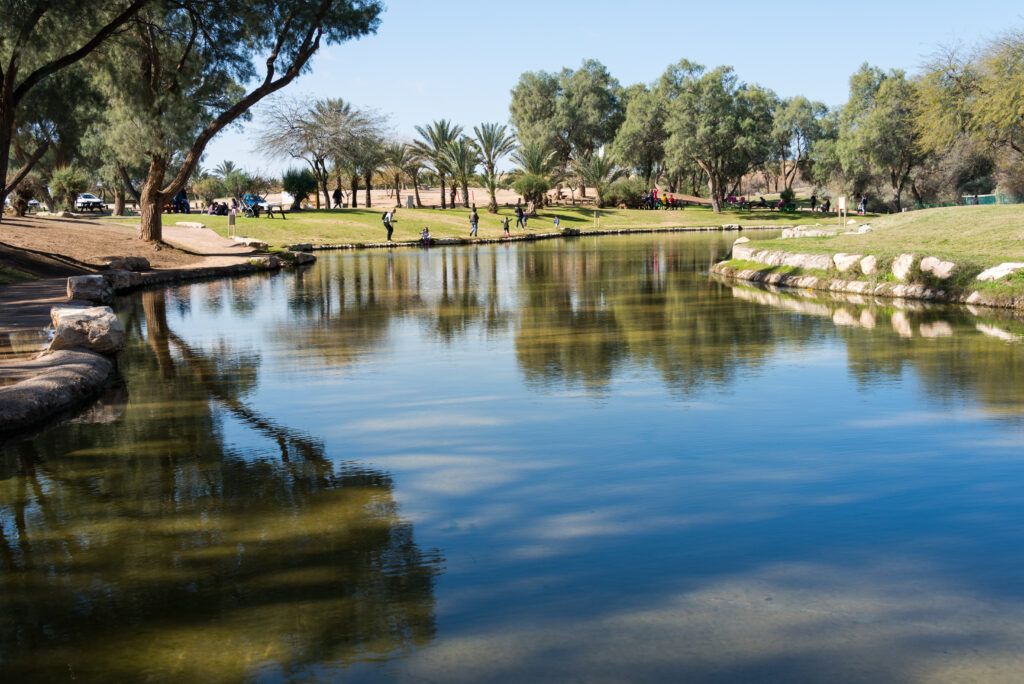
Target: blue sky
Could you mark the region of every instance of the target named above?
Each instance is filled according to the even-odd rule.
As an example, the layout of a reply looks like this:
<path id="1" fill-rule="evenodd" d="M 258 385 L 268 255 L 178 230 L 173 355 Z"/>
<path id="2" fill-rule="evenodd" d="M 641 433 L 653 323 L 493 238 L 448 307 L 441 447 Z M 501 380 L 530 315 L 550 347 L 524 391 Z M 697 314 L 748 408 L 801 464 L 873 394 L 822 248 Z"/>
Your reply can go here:
<path id="1" fill-rule="evenodd" d="M 511 3 L 397 0 L 388 3 L 377 35 L 324 49 L 313 59 L 312 70 L 282 91 L 285 96 L 339 97 L 389 115 L 396 137 L 414 139 L 414 125 L 449 117 L 468 128 L 485 121 L 507 122 L 511 90 L 523 71 L 576 69 L 586 57 L 600 60 L 623 85 L 656 80 L 668 65 L 684 58 L 709 66 L 732 65 L 742 80 L 771 88 L 784 97 L 801 94 L 832 106 L 845 102 L 849 77 L 863 62 L 914 72 L 941 45 L 971 46 L 1011 29 L 1024 30 L 1024 7 L 1019 2 L 892 2 L 822 3 L 818 2 L 644 3 L 523 0 Z M 229 159 L 250 170 L 277 175 L 292 163 L 261 156 L 253 141 L 260 124 L 258 107 L 252 122 L 221 133 L 208 147 L 204 167 Z"/>

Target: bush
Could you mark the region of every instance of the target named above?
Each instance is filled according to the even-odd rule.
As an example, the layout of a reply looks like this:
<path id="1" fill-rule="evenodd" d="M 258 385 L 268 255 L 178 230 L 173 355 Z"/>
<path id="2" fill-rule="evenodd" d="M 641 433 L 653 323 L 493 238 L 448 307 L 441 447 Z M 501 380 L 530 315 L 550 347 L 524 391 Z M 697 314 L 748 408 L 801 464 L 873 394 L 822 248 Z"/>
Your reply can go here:
<path id="1" fill-rule="evenodd" d="M 41 193 L 41 186 L 39 180 L 36 176 L 29 174 L 16 185 L 12 192 L 11 206 L 16 216 L 24 216 L 28 208 L 29 201 L 37 198 Z"/>
<path id="2" fill-rule="evenodd" d="M 295 198 L 291 208 L 292 211 L 297 211 L 301 209 L 301 203 L 306 199 L 308 195 L 317 191 L 318 187 L 317 181 L 315 177 L 309 169 L 288 169 L 284 174 L 282 180 L 283 190 L 291 195 Z"/>
<path id="3" fill-rule="evenodd" d="M 217 178 L 213 176 L 206 176 L 194 184 L 193 189 L 196 194 L 200 197 L 207 206 L 217 198 L 225 195 L 225 189 L 223 183 Z"/>
<path id="4" fill-rule="evenodd" d="M 624 204 L 627 208 L 640 208 L 642 197 L 647 190 L 642 178 L 632 178 L 630 179 L 620 179 L 612 183 L 608 188 L 603 198 L 607 206 L 617 207 Z"/>
<path id="5" fill-rule="evenodd" d="M 795 198 L 795 192 L 790 188 L 784 188 L 780 193 L 780 199 L 784 205 L 793 205 Z"/>
<path id="6" fill-rule="evenodd" d="M 77 196 L 89 188 L 89 182 L 83 170 L 69 165 L 57 169 L 53 172 L 51 182 L 51 190 L 57 202 L 72 210 Z"/>
<path id="7" fill-rule="evenodd" d="M 523 196 L 524 200 L 528 202 L 533 201 L 538 208 L 543 206 L 545 197 L 547 192 L 551 187 L 548 180 L 535 174 L 525 174 L 514 182 L 514 190 L 518 193 Z"/>

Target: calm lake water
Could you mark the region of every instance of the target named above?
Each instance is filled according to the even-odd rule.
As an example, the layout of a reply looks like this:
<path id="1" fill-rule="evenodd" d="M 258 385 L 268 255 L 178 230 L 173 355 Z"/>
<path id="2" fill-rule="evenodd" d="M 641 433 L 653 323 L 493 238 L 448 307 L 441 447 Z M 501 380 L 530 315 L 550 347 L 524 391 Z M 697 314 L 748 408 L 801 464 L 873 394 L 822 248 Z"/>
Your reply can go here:
<path id="1" fill-rule="evenodd" d="M 995 312 L 752 289 L 707 276 L 736 235 L 712 233 L 332 254 L 307 271 L 140 293 L 117 304 L 131 341 L 119 360 L 121 381 L 87 412 L 44 433 L 0 446 L 0 680 L 171 681 L 846 682 L 1021 681 L 1024 668 L 1024 322 Z"/>

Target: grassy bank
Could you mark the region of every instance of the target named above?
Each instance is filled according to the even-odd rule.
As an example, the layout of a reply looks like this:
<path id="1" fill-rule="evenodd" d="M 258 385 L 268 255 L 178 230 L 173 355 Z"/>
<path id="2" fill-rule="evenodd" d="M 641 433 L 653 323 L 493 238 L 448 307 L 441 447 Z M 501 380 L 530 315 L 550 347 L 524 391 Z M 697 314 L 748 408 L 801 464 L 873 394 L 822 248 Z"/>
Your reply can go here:
<path id="1" fill-rule="evenodd" d="M 964 295 L 975 292 L 987 305 L 1020 308 L 1024 302 L 1024 271 L 1018 271 L 997 281 L 980 282 L 975 278 L 985 269 L 1004 262 L 1024 262 L 1024 205 L 950 207 L 877 217 L 868 220 L 873 230 L 868 233 L 792 239 L 779 238 L 753 241 L 750 245 L 757 249 L 779 250 L 793 254 L 849 254 L 872 255 L 877 259 L 877 272 L 865 276 L 858 265 L 840 274 L 833 268 L 826 272 L 812 269 L 775 266 L 735 259 L 716 267 L 718 273 L 791 286 L 801 276 L 815 276 L 821 282 L 806 287 L 827 289 L 835 286 L 850 287 L 834 281 L 860 281 L 879 287 L 872 292 L 889 296 L 917 296 L 897 286 L 901 283 L 892 273 L 892 264 L 899 254 L 912 253 L 915 257 L 905 282 L 935 291 L 926 295 L 957 302 Z M 928 255 L 955 263 L 955 267 L 949 277 L 942 279 L 921 270 L 920 260 Z"/>
<path id="2" fill-rule="evenodd" d="M 857 235 L 840 235 L 833 237 L 765 240 L 756 242 L 758 247 L 810 253 L 854 253 L 873 254 L 884 262 L 899 254 L 912 252 L 920 256 L 936 256 L 959 263 L 969 263 L 984 267 L 1004 262 L 1024 262 L 1024 205 L 946 207 L 870 218 L 860 222 L 870 223 L 873 232 Z M 836 226 L 821 221 L 823 229 Z"/>
<path id="3" fill-rule="evenodd" d="M 529 232 L 549 232 L 554 230 L 554 218 L 559 217 L 559 228 L 614 230 L 626 228 L 653 228 L 719 226 L 726 224 L 781 226 L 807 223 L 811 215 L 806 212 L 784 212 L 761 210 L 712 212 L 710 208 L 690 206 L 684 210 L 668 211 L 645 211 L 609 208 L 601 210 L 578 207 L 553 207 L 544 209 L 538 217 L 529 219 Z M 263 240 L 273 245 L 304 242 L 333 244 L 379 242 L 386 236 L 380 217 L 386 207 L 305 211 L 288 214 L 286 219 L 256 219 L 236 218 L 235 233 Z M 396 214 L 394 240 L 416 240 L 425 226 L 434 237 L 468 236 L 468 209 L 459 208 L 444 210 L 418 209 L 399 209 Z M 507 215 L 514 235 L 515 215 L 508 209 L 494 215 L 479 207 L 479 237 L 499 237 L 503 235 L 502 221 Z M 179 221 L 198 221 L 225 236 L 229 234 L 227 218 L 202 214 L 180 215 L 165 215 L 164 222 L 169 225 Z M 138 219 L 109 219 L 117 223 L 137 225 Z"/>

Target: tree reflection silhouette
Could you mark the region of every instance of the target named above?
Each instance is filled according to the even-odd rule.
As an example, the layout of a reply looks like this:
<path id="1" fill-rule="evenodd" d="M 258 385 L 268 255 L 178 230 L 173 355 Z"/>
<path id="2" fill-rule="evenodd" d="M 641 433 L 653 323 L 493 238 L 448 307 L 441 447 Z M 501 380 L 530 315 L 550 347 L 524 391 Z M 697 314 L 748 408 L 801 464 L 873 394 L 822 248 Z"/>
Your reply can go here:
<path id="1" fill-rule="evenodd" d="M 162 293 L 145 293 L 132 315 L 146 320 L 146 342 L 136 339 L 119 359 L 132 398 L 116 429 L 94 424 L 69 423 L 50 430 L 44 438 L 6 445 L 0 455 L 0 660 L 9 681 L 64 679 L 130 681 L 152 677 L 196 681 L 232 681 L 261 672 L 295 673 L 326 664 L 336 667 L 400 652 L 430 642 L 435 630 L 433 589 L 442 562 L 439 552 L 419 550 L 393 499 L 394 484 L 387 473 L 353 464 L 338 466 L 325 456 L 323 444 L 264 417 L 240 398 L 257 372 L 258 355 L 238 353 L 205 354 L 174 334 L 167 323 Z M 281 452 L 281 462 L 240 452 L 225 439 L 224 415 L 216 407 L 225 407 L 232 419 L 276 442 Z"/>

